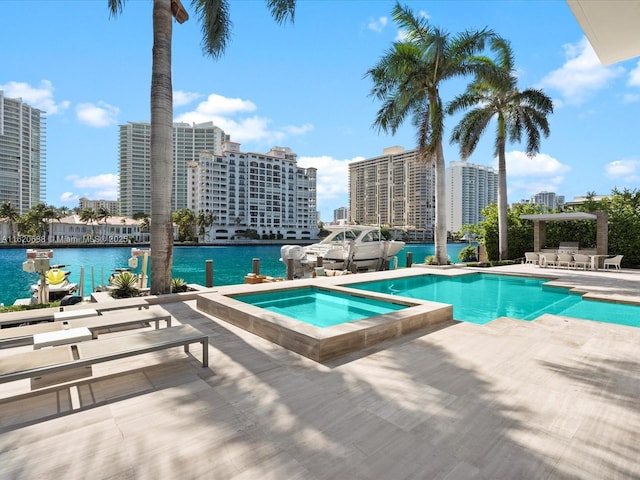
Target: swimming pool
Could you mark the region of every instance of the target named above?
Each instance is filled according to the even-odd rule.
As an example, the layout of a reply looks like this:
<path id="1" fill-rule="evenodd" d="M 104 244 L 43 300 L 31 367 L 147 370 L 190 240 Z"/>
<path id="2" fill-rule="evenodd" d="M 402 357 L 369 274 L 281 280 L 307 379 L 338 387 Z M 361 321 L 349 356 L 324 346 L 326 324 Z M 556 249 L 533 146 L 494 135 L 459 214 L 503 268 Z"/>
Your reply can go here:
<path id="1" fill-rule="evenodd" d="M 640 327 L 640 306 L 581 299 L 581 295 L 575 294 L 564 288 L 544 286 L 549 280 L 535 278 L 479 273 L 474 273 L 455 276 L 446 276 L 433 274 L 348 284 L 350 288 L 452 304 L 454 319 L 479 324 L 484 324 L 497 318 L 503 316 L 525 320 L 532 320 L 545 313 L 572 317 L 609 323 Z"/>
<path id="2" fill-rule="evenodd" d="M 319 327 L 326 327 L 354 321 L 407 308 L 408 306 L 345 293 L 309 287 L 295 290 L 275 291 L 233 296 L 237 300 Z"/>
<path id="3" fill-rule="evenodd" d="M 314 279 L 301 279 L 294 282 L 280 282 L 256 285 L 238 285 L 221 288 L 218 292 L 204 293 L 197 296 L 196 303 L 198 309 L 267 340 L 319 362 L 323 362 L 424 328 L 440 328 L 453 323 L 451 305 L 349 289 L 334 285 L 319 287 Z M 313 319 L 331 322 L 328 326 L 315 326 Z"/>

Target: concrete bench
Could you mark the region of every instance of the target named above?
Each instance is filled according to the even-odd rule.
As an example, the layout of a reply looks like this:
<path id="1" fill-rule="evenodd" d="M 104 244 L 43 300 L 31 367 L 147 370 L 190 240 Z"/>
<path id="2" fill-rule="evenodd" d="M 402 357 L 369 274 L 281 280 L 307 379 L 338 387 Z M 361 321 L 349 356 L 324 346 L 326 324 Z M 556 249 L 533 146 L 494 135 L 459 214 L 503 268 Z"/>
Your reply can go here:
<path id="1" fill-rule="evenodd" d="M 4 329 L 6 327 L 13 325 L 18 325 L 29 322 L 35 322 L 52 321 L 54 318 L 54 313 L 59 312 L 59 308 L 44 308 L 40 309 L 35 309 L 11 312 L 0 313 L 0 328 Z"/>
<path id="2" fill-rule="evenodd" d="M 208 367 L 208 336 L 189 325 L 181 325 L 170 328 L 140 332 L 111 338 L 86 341 L 71 345 L 61 345 L 12 355 L 0 359 L 0 384 L 27 378 L 35 378 L 45 375 L 83 367 L 88 367 L 96 364 L 180 346 L 184 347 L 184 351 L 188 353 L 190 343 L 202 343 L 202 360 L 203 368 Z"/>
<path id="3" fill-rule="evenodd" d="M 78 318 L 98 316 L 98 311 L 93 308 L 82 308 L 84 309 L 67 310 L 55 312 L 53 316 L 55 321 L 63 321 Z"/>
<path id="4" fill-rule="evenodd" d="M 98 316 L 74 318 L 64 321 L 53 321 L 37 324 L 13 327 L 0 329 L 0 348 L 29 344 L 33 344 L 33 336 L 39 334 L 58 331 L 69 328 L 79 328 L 86 327 L 91 331 L 93 338 L 97 338 L 98 332 L 106 329 L 154 322 L 157 330 L 160 326 L 160 321 L 166 321 L 167 327 L 171 327 L 171 315 L 161 308 L 153 308 L 148 310 L 116 311 L 110 311 Z"/>
<path id="5" fill-rule="evenodd" d="M 101 302 L 90 303 L 89 305 L 94 308 L 99 312 L 106 312 L 108 311 L 135 308 L 139 310 L 144 309 L 148 309 L 150 305 L 145 299 L 138 297 L 131 298 L 117 299 Z"/>
<path id="6" fill-rule="evenodd" d="M 92 339 L 92 335 L 89 329 L 85 327 L 81 328 L 65 329 L 55 331 L 39 333 L 33 335 L 33 341 L 34 349 L 39 349 L 52 346 L 67 344 L 71 344 Z"/>
<path id="7" fill-rule="evenodd" d="M 102 330 L 117 327 L 131 326 L 138 324 L 155 322 L 155 329 L 160 329 L 160 321 L 166 322 L 167 327 L 171 327 L 171 323 L 172 319 L 171 315 L 161 308 L 153 308 L 148 310 L 140 310 L 107 312 L 95 317 L 90 317 L 74 319 L 67 322 L 70 328 L 77 328 L 86 327 L 90 329 L 93 335 L 93 338 L 97 338 L 97 333 Z"/>
<path id="8" fill-rule="evenodd" d="M 54 316 L 59 313 L 72 312 L 91 308 L 95 310 L 99 313 L 130 308 L 144 309 L 148 309 L 150 306 L 149 302 L 139 297 L 134 298 L 111 300 L 100 302 L 81 303 L 73 305 L 65 306 L 62 311 L 57 307 L 52 307 L 26 310 L 14 312 L 6 312 L 0 314 L 0 328 L 7 326 L 16 325 L 54 320 Z"/>

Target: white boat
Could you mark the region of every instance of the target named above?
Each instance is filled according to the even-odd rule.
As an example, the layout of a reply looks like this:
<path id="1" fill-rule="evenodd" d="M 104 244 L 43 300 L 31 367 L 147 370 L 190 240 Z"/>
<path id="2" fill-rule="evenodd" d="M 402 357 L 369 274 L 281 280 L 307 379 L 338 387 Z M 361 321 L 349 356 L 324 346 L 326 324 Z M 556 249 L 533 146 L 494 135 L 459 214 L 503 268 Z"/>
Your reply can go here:
<path id="1" fill-rule="evenodd" d="M 47 292 L 48 290 L 48 301 L 52 302 L 59 300 L 68 295 L 72 295 L 76 292 L 78 285 L 69 281 L 70 272 L 62 269 L 67 265 L 54 265 L 45 273 Z M 31 285 L 31 290 L 32 294 L 37 295 L 42 280 L 38 280 L 37 284 Z"/>
<path id="2" fill-rule="evenodd" d="M 311 277 L 316 267 L 322 266 L 326 269 L 358 272 L 365 271 L 378 271 L 388 269 L 390 261 L 401 251 L 405 244 L 404 242 L 384 239 L 379 227 L 372 226 L 340 224 L 323 227 L 331 233 L 320 242 L 308 246 L 292 245 L 284 245 L 281 249 L 281 260 L 287 265 L 291 260 L 293 264 L 293 278 Z M 323 264 L 318 265 L 320 256 Z"/>

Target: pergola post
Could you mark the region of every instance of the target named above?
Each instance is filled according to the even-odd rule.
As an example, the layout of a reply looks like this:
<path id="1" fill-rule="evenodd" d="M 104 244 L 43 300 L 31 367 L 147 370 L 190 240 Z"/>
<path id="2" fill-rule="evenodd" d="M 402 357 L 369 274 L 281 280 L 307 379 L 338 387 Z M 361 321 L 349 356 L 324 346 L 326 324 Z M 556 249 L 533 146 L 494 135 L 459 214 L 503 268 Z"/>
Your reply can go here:
<path id="1" fill-rule="evenodd" d="M 543 247 L 546 242 L 546 222 L 542 220 L 534 220 L 534 252 L 541 252 Z"/>
<path id="2" fill-rule="evenodd" d="M 596 215 L 597 229 L 596 247 L 596 251 L 598 255 L 608 255 L 608 213 L 605 211 L 597 211 L 593 213 Z"/>

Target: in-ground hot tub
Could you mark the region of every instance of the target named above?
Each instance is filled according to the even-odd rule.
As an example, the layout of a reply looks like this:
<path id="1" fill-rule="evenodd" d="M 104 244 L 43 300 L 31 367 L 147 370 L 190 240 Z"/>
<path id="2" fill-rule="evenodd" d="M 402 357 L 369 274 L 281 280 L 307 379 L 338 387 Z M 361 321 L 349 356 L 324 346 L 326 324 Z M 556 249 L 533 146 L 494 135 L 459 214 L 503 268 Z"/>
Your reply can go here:
<path id="1" fill-rule="evenodd" d="M 452 321 L 452 309 L 450 305 L 435 302 L 401 298 L 379 293 L 359 291 L 337 286 L 323 286 L 302 280 L 301 281 L 227 287 L 216 293 L 202 294 L 197 297 L 197 308 L 205 312 L 293 351 L 319 362 L 325 361 L 440 322 Z M 318 320 L 334 320 L 344 312 L 345 321 L 327 326 L 318 326 Z"/>

